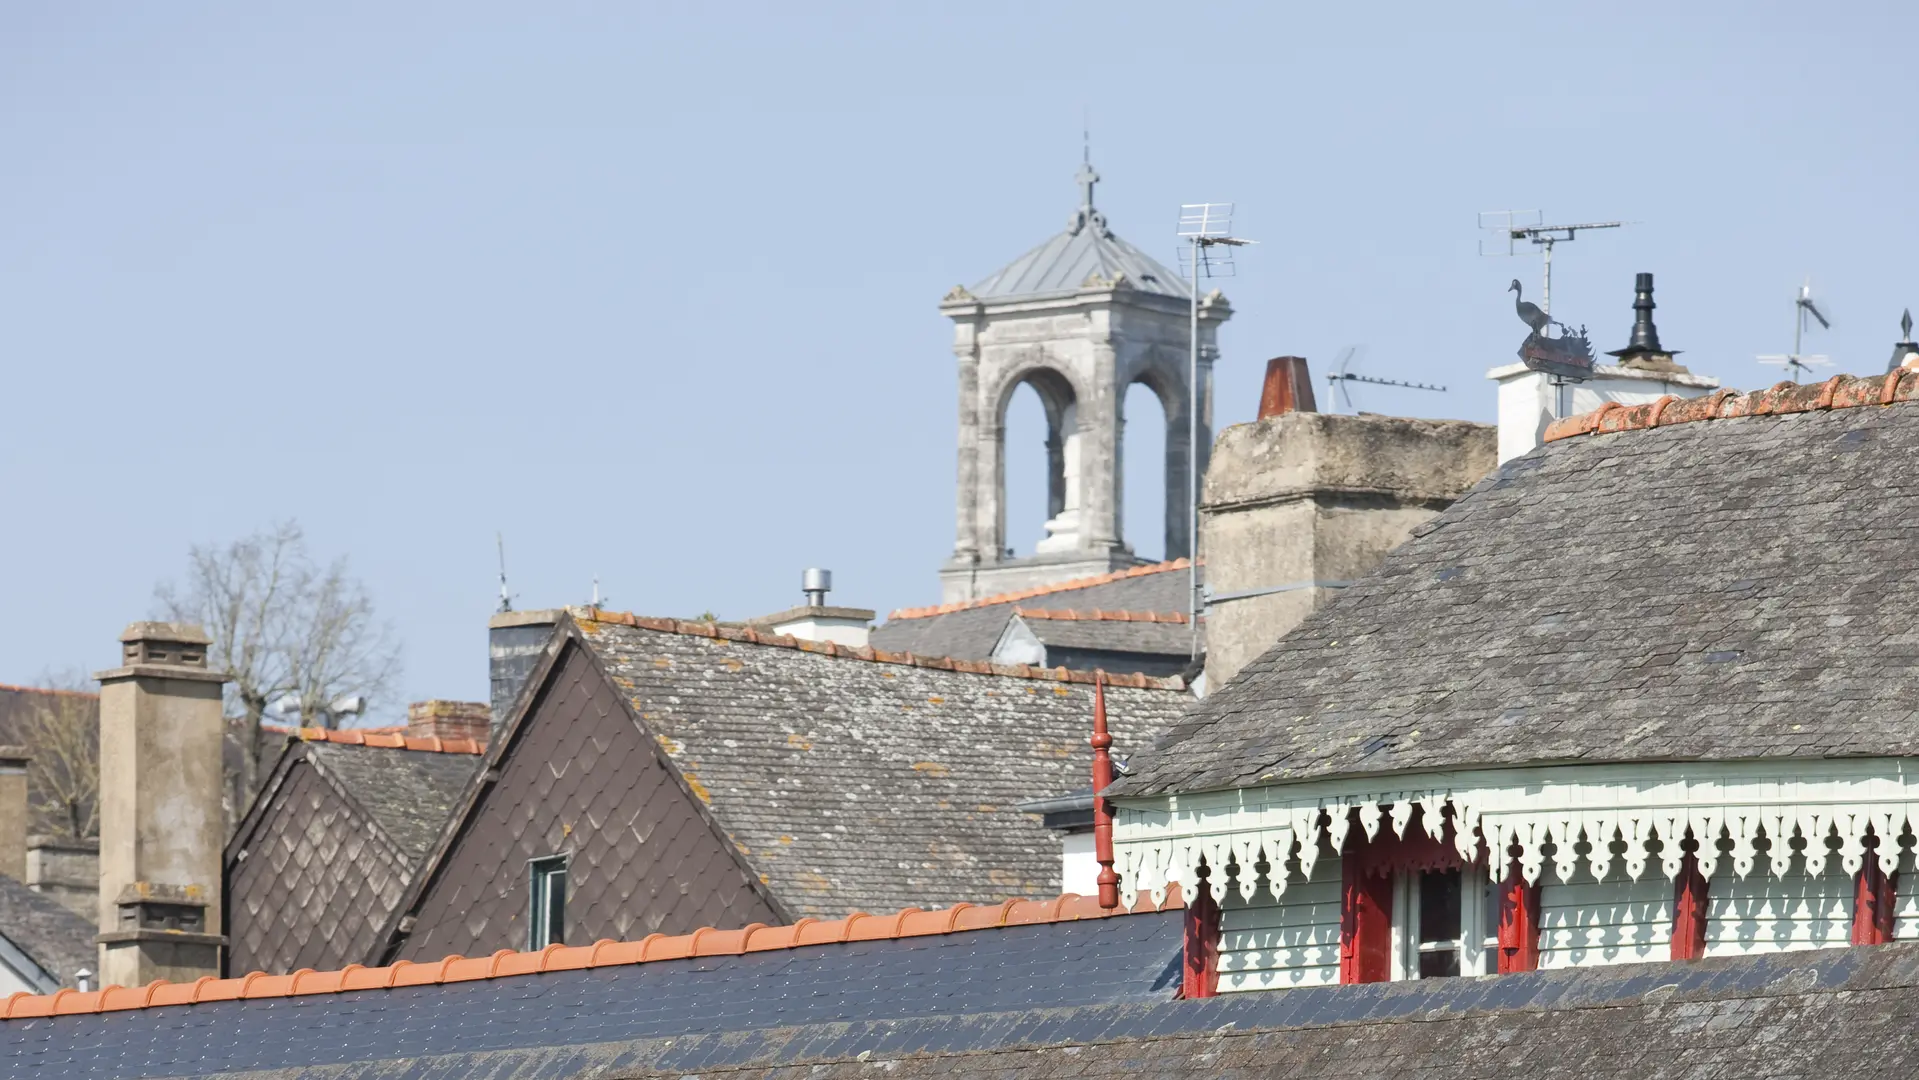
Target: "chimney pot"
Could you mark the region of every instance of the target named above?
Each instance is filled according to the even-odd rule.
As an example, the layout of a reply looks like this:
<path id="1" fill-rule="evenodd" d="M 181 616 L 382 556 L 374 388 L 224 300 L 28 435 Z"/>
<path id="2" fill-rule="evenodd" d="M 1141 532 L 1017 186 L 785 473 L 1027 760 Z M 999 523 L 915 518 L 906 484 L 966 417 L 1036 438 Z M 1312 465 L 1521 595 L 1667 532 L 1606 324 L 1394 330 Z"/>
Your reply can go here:
<path id="1" fill-rule="evenodd" d="M 816 607 L 825 606 L 827 593 L 832 589 L 832 574 L 830 570 L 819 568 L 807 568 L 802 575 L 802 590 L 806 597 L 807 605 Z"/>
<path id="2" fill-rule="evenodd" d="M 1618 359 L 1622 367 L 1650 370 L 1685 371 L 1672 360 L 1678 352 L 1663 349 L 1652 315 L 1656 305 L 1653 298 L 1654 285 L 1652 272 L 1641 272 L 1636 275 L 1633 307 L 1635 316 L 1628 347 L 1607 354 Z"/>
<path id="3" fill-rule="evenodd" d="M 1290 412 L 1317 412 L 1307 360 L 1296 356 L 1282 356 L 1268 360 L 1258 414 L 1260 420 Z"/>
<path id="4" fill-rule="evenodd" d="M 488 741 L 491 722 L 491 709 L 488 703 L 433 699 L 408 704 L 406 735 L 419 738 L 470 739 L 483 745 Z"/>

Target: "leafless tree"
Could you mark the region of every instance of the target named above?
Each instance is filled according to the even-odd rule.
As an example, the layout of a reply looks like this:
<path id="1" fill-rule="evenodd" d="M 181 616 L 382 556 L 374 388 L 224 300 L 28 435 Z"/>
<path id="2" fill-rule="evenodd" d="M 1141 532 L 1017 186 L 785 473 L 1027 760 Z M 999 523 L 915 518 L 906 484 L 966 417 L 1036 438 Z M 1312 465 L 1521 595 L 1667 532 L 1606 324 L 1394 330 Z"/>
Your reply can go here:
<path id="1" fill-rule="evenodd" d="M 14 735 L 33 754 L 28 777 L 32 797 L 31 832 L 74 840 L 90 840 L 98 837 L 98 804 L 100 791 L 98 705 L 91 681 L 78 672 L 45 675 L 38 681 L 44 689 L 32 694 Z"/>
<path id="2" fill-rule="evenodd" d="M 299 725 L 332 728 L 340 721 L 334 704 L 349 696 L 379 701 L 400 676 L 400 651 L 389 624 L 377 619 L 371 597 L 361 582 L 349 575 L 344 557 L 322 567 L 311 560 L 299 524 L 289 521 L 223 546 L 198 545 L 191 549 L 184 581 L 162 583 L 155 593 L 164 618 L 201 624 L 212 639 L 208 665 L 229 675 L 225 700 L 231 750 L 227 797 L 229 823 L 238 822 L 263 777 L 262 726 L 269 706 L 286 699 L 298 703 Z"/>

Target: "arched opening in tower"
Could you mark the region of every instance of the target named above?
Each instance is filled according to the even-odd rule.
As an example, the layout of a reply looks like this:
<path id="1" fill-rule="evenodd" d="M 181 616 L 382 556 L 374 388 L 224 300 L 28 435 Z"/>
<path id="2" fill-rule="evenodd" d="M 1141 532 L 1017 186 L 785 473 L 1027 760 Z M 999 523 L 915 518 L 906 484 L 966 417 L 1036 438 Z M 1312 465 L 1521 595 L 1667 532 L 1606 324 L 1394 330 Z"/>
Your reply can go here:
<path id="1" fill-rule="evenodd" d="M 1120 495 L 1122 538 L 1137 556 L 1156 561 L 1166 557 L 1167 469 L 1168 425 L 1170 414 L 1157 393 L 1142 380 L 1129 385 L 1122 403 L 1122 463 Z"/>
<path id="2" fill-rule="evenodd" d="M 1009 555 L 1047 554 L 1074 551 L 1080 547 L 1080 442 L 1078 409 L 1071 385 L 1059 373 L 1039 368 L 1015 383 L 1003 406 L 1001 426 L 1001 531 Z"/>

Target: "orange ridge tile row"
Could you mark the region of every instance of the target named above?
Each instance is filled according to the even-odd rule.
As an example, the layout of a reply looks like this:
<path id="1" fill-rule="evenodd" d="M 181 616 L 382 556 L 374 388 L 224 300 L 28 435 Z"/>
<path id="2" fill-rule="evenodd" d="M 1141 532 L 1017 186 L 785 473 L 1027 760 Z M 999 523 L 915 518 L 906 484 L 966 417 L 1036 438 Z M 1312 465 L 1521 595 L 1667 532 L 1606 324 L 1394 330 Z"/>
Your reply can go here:
<path id="1" fill-rule="evenodd" d="M 423 737 L 406 735 L 399 731 L 385 731 L 374 729 L 330 729 L 303 727 L 288 730 L 289 735 L 296 736 L 304 741 L 446 753 L 481 754 L 485 752 L 485 742 L 466 738 Z"/>
<path id="2" fill-rule="evenodd" d="M 1799 384 L 1785 380 L 1767 389 L 1743 393 L 1726 388 L 1698 398 L 1679 398 L 1669 395 L 1643 405 L 1625 406 L 1611 401 L 1592 411 L 1552 422 L 1543 435 L 1546 443 L 1591 434 L 1606 434 L 1735 417 L 1774 415 L 1891 404 L 1919 398 L 1919 377 L 1908 378 L 1916 373 L 1901 368 L 1884 376 L 1835 375 L 1821 384 Z"/>
<path id="3" fill-rule="evenodd" d="M 1189 568 L 1189 559 L 1183 557 L 1174 560 L 1153 564 L 996 595 L 969 601 L 963 601 L 924 607 L 898 609 L 889 614 L 889 619 L 910 619 L 926 617 L 1016 601 L 1059 592 L 1083 589 L 1124 579 Z"/>
<path id="4" fill-rule="evenodd" d="M 68 696 L 95 699 L 99 697 L 98 693 L 88 691 L 24 686 L 0 683 L 0 691 L 7 691 L 34 694 L 43 694 L 53 696 Z"/>
<path id="5" fill-rule="evenodd" d="M 844 942 L 895 939 L 1171 910 L 1184 907 L 1176 884 L 1169 886 L 1165 902 L 1157 907 L 1143 894 L 1131 911 L 1100 909 L 1096 898 L 1067 894 L 1048 901 L 1013 899 L 989 907 L 966 904 L 930 911 L 910 907 L 887 917 L 857 912 L 837 921 L 804 920 L 776 928 L 757 923 L 738 930 L 701 929 L 685 936 L 650 935 L 639 942 L 600 941 L 588 946 L 552 945 L 531 953 L 501 950 L 486 957 L 449 956 L 434 963 L 398 962 L 388 967 L 370 968 L 355 964 L 339 971 L 317 972 L 306 968 L 288 975 L 269 975 L 257 971 L 242 977 L 174 983 L 158 980 L 138 988 L 111 986 L 87 993 L 66 988 L 48 996 L 16 992 L 0 1003 L 0 1020 L 107 1012 L 253 998 L 277 998 L 468 981 L 550 972 L 720 955 L 736 955 Z"/>
<path id="6" fill-rule="evenodd" d="M 957 672 L 1073 683 L 1093 684 L 1100 673 L 1059 668 L 1041 668 L 1026 664 L 1010 665 L 950 658 L 921 656 L 910 652 L 891 652 L 866 646 L 854 647 L 763 632 L 749 626 L 646 617 L 589 608 L 568 609 L 584 621 L 630 626 L 635 628 L 787 648 L 831 656 Z M 1106 685 L 1133 688 L 1183 690 L 1187 684 L 1179 677 L 1153 677 L 1138 673 L 1121 674 L 1103 673 Z"/>
<path id="7" fill-rule="evenodd" d="M 1096 609 L 1088 611 L 1037 609 L 1015 606 L 1014 613 L 1025 618 L 1045 620 L 1070 621 L 1108 621 L 1186 624 L 1189 618 L 1184 612 L 1114 611 Z"/>

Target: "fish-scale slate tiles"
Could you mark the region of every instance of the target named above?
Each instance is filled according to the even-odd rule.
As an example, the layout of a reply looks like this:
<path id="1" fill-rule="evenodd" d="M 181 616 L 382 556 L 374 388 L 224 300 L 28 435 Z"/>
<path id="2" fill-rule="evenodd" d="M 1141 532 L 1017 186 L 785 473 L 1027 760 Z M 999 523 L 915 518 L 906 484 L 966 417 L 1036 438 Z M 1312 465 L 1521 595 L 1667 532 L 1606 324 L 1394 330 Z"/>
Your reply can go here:
<path id="1" fill-rule="evenodd" d="M 1919 402 L 1777 416 L 1748 416 L 1558 441 L 1510 462 L 1431 522 L 1370 575 L 1327 604 L 1181 721 L 1116 790 L 1129 794 L 1216 789 L 1337 774 L 1558 761 L 1912 755 L 1919 747 L 1919 486 Z"/>
<path id="2" fill-rule="evenodd" d="M 414 929 L 399 945 L 395 958 L 422 961 L 527 947 L 528 860 L 562 854 L 569 857 L 565 941 L 637 940 L 651 933 L 687 933 L 706 925 L 732 927 L 786 921 L 754 891 L 746 870 L 631 719 L 588 653 L 570 646 L 498 766 L 497 778 L 486 784 L 413 905 Z"/>

